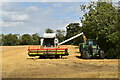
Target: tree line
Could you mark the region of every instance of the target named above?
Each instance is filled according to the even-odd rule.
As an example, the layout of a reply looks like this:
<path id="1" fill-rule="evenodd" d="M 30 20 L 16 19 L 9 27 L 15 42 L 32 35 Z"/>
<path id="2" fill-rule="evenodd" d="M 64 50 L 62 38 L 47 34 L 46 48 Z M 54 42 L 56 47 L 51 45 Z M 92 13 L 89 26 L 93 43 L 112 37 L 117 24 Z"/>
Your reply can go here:
<path id="1" fill-rule="evenodd" d="M 22 45 L 39 45 L 40 43 L 40 39 L 43 37 L 41 36 L 37 33 L 31 35 L 29 34 L 22 34 L 24 35 L 17 34 L 13 34 L 9 33 L 11 34 L 5 34 L 7 35 L 1 34 L 0 35 L 0 45 L 5 46 L 9 46 Z M 61 29 L 59 29 L 55 31 L 51 30 L 53 29 L 48 28 L 44 31 L 47 33 L 52 33 L 56 32 L 56 34 L 60 42 L 63 41 L 64 37 L 64 33 L 65 31 Z"/>
<path id="2" fill-rule="evenodd" d="M 3 38 L 0 38 L 1 42 L 0 45 L 6 46 L 10 46 L 21 45 L 34 45 L 32 44 L 37 45 L 39 44 L 39 38 L 40 40 L 39 34 L 35 33 L 37 34 L 31 34 L 33 35 L 27 34 L 22 34 L 24 35 L 16 34 L 5 34 L 7 35 L 1 34 L 0 36 Z"/>

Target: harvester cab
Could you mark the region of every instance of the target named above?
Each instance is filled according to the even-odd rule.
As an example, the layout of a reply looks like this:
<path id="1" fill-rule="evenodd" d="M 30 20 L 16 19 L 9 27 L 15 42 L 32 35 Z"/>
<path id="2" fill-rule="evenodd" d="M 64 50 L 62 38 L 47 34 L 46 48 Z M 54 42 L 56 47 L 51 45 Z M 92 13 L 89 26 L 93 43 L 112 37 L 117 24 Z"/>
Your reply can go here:
<path id="1" fill-rule="evenodd" d="M 42 39 L 41 40 L 41 46 L 44 47 L 52 48 L 53 47 L 57 47 L 58 45 L 58 41 L 59 43 L 57 36 L 56 38 L 56 34 L 54 33 L 44 33 L 44 35 Z"/>

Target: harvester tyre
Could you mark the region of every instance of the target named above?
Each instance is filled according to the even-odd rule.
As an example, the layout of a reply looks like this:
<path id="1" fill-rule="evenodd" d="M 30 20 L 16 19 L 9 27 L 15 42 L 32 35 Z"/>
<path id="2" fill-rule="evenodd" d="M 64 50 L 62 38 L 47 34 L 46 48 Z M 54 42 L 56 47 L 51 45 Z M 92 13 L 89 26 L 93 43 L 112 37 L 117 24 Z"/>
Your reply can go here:
<path id="1" fill-rule="evenodd" d="M 41 59 L 45 59 L 45 56 L 43 55 L 40 56 Z"/>
<path id="2" fill-rule="evenodd" d="M 55 58 L 60 58 L 60 56 L 59 55 L 55 55 Z"/>

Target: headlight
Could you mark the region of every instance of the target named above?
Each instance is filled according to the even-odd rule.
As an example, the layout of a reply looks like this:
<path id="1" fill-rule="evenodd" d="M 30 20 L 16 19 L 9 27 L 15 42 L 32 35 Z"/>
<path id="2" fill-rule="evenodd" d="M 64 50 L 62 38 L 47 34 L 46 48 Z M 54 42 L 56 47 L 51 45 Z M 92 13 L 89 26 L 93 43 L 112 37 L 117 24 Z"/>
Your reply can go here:
<path id="1" fill-rule="evenodd" d="M 96 48 L 93 48 L 93 53 L 96 53 L 97 52 Z"/>

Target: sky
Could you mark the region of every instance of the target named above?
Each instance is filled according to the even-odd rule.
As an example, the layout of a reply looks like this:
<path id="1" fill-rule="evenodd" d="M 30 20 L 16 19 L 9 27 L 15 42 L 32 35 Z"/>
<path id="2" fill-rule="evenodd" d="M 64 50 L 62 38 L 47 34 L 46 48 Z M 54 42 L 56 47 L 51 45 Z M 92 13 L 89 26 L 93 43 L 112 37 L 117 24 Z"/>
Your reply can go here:
<path id="1" fill-rule="evenodd" d="M 10 34 L 8 33 L 17 34 L 27 34 L 25 33 L 32 34 L 37 33 L 41 35 L 44 33 L 46 28 L 50 28 L 54 30 L 60 29 L 64 29 L 65 31 L 65 27 L 70 23 L 80 23 L 80 17 L 82 17 L 83 13 L 80 9 L 80 5 L 89 3 L 87 2 L 3 2 L 2 7 L 2 14 L 0 20 L 0 21 L 2 24 L 2 33 L 5 34 Z"/>
<path id="2" fill-rule="evenodd" d="M 0 13 L 0 23 L 2 27 L 1 28 L 3 34 L 10 34 L 8 33 L 17 34 L 32 34 L 37 33 L 41 35 L 44 33 L 46 28 L 50 28 L 55 31 L 55 30 L 59 29 L 63 29 L 65 30 L 67 25 L 71 23 L 81 23 L 80 21 L 80 17 L 82 17 L 84 13 L 80 10 L 80 5 L 85 4 L 87 4 L 91 2 L 88 0 L 83 1 L 79 2 L 80 1 L 72 2 L 74 0 L 69 0 L 69 2 L 64 2 L 66 0 L 64 0 L 61 2 L 56 2 L 53 0 L 50 2 L 47 1 L 49 0 L 41 0 L 41 2 L 9 2 L 8 0 L 4 0 L 4 2 L 2 2 L 2 7 L 0 11 L 1 15 Z"/>

